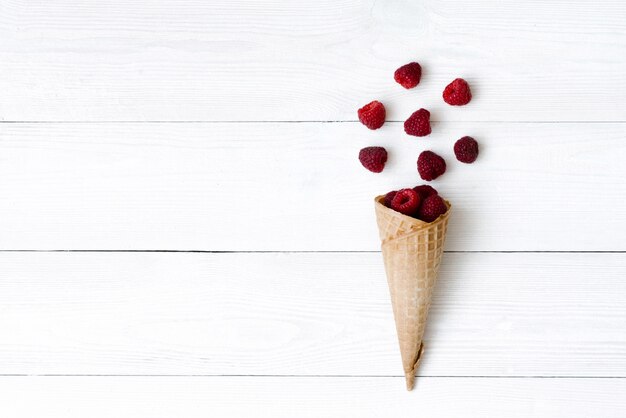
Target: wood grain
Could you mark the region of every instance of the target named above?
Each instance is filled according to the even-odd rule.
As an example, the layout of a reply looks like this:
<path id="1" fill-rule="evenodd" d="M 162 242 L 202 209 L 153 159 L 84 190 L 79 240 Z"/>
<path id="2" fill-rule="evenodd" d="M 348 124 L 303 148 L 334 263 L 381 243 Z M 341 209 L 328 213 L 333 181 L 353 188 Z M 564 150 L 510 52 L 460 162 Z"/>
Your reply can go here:
<path id="1" fill-rule="evenodd" d="M 402 376 L 402 372 L 389 297 L 381 257 L 379 253 L 209 254 L 167 253 L 28 253 L 0 253 L 0 335 L 5 336 L 0 347 L 0 374 L 209 375 L 315 375 Z M 426 354 L 418 374 L 422 376 L 575 376 L 626 377 L 626 292 L 626 254 L 463 254 L 445 254 L 426 333 Z"/>
<path id="2" fill-rule="evenodd" d="M 531 251 L 625 251 L 626 212 L 620 209 L 626 200 L 626 124 L 524 124 L 467 123 L 435 124 L 433 134 L 426 139 L 409 139 L 399 123 L 383 127 L 380 132 L 370 132 L 359 124 L 279 123 L 191 124 L 5 124 L 0 127 L 0 249 L 180 250 L 241 251 L 347 251 L 380 249 L 373 208 L 373 196 L 390 190 L 420 184 L 415 163 L 418 153 L 429 148 L 447 158 L 448 172 L 432 184 L 454 204 L 446 250 Z M 368 173 L 357 161 L 358 149 L 368 145 L 386 145 L 391 157 L 383 174 Z M 451 150 L 455 139 L 470 134 L 480 142 L 481 155 L 474 165 L 458 164 Z"/>
<path id="3" fill-rule="evenodd" d="M 626 403 L 623 394 L 626 389 L 626 379 L 533 379 L 425 378 L 418 382 L 418 391 L 406 392 L 402 387 L 402 378 L 332 378 L 222 377 L 218 378 L 194 377 L 161 378 L 145 377 L 112 378 L 108 377 L 36 377 L 8 378 L 0 378 L 0 390 L 5 401 L 0 404 L 0 414 L 13 418 L 28 418 L 45 415 L 50 418 L 69 418 L 89 416 L 95 418 L 169 418 L 175 416 L 197 418 L 209 416 L 232 417 L 264 417 L 268 418 L 293 417 L 415 417 L 417 413 L 432 417 L 502 418 L 555 417 L 584 418 L 589 417 L 621 418 L 626 410 Z"/>
<path id="4" fill-rule="evenodd" d="M 388 105 L 390 119 L 403 120 L 420 106 L 432 109 L 435 120 L 544 121 L 625 121 L 626 66 L 626 3 L 620 0 L 545 1 L 528 3 L 511 0 L 394 1 L 322 0 L 307 3 L 279 0 L 260 3 L 253 0 L 223 1 L 184 0 L 175 2 L 158 0 L 89 2 L 32 0 L 27 2 L 3 1 L 0 5 L 0 120 L 37 121 L 200 120 L 204 121 L 283 120 L 355 120 L 357 107 L 377 98 Z M 445 85 L 456 77 L 465 77 L 472 85 L 475 100 L 462 110 L 445 105 L 440 96 Z M 423 81 L 417 89 L 407 92 L 392 81 L 393 70 L 412 59 L 424 65 Z"/>
<path id="5" fill-rule="evenodd" d="M 446 253 L 426 336 L 427 347 L 416 392 L 406 394 L 380 253 L 378 247 L 371 200 L 375 193 L 416 184 L 415 157 L 427 147 L 447 157 L 448 173 L 434 184 L 455 205 L 447 248 L 453 251 L 625 251 L 626 153 L 626 3 L 622 1 L 404 0 L 320 0 L 313 2 L 234 0 L 1 1 L 0 6 L 0 251 L 0 278 L 0 417 L 320 417 L 623 417 L 626 413 L 626 253 Z M 364 171 L 355 160 L 359 147 L 384 144 L 392 153 L 387 169 L 377 177 Z M 423 140 L 407 140 L 400 122 L 421 106 L 433 112 L 433 136 Z M 387 105 L 388 124 L 372 133 L 355 122 L 357 108 L 376 98 Z M 446 106 L 440 98 L 443 87 L 456 76 L 469 80 L 475 100 L 464 108 Z M 456 163 L 451 152 L 453 140 L 466 134 L 478 138 L 482 155 L 473 167 Z M 394 68 L 415 59 L 425 68 L 420 87 L 407 92 L 391 80 Z M 20 250 L 157 250 L 248 251 L 252 253 L 20 252 Z"/>

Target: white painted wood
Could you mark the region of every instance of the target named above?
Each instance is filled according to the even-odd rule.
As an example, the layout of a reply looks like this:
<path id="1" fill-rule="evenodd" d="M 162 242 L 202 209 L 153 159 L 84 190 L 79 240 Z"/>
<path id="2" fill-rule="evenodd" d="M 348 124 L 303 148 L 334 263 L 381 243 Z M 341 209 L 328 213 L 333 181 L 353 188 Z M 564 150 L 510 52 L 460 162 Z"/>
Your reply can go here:
<path id="1" fill-rule="evenodd" d="M 626 214 L 626 124 L 530 124 L 461 123 L 435 124 L 433 134 L 426 139 L 411 139 L 402 132 L 401 124 L 390 125 L 375 133 L 353 123 L 140 124 L 5 124 L 0 127 L 0 249 L 107 249 L 240 250 L 379 250 L 379 242 L 374 219 L 373 195 L 421 183 L 416 170 L 416 157 L 423 149 L 431 149 L 448 159 L 448 172 L 433 183 L 454 205 L 447 250 L 625 250 Z M 388 147 L 390 161 L 382 174 L 368 173 L 357 160 L 359 148 L 376 144 Z M 481 145 L 481 156 L 472 166 L 456 162 L 451 148 L 456 139 L 467 134 L 475 136 Z"/>
<path id="2" fill-rule="evenodd" d="M 236 0 L 124 1 L 31 0 L 26 2 L 7 0 L 0 2 L 0 119 L 6 120 L 210 120 L 355 120 L 357 107 L 377 98 L 388 104 L 390 119 L 403 120 L 418 107 L 430 107 L 436 120 L 593 121 L 626 120 L 624 73 L 626 69 L 626 4 L 621 0 L 595 0 L 523 2 L 516 0 L 391 1 L 323 0 L 312 2 Z M 439 97 L 444 86 L 458 75 L 469 79 L 476 99 L 467 108 L 450 108 Z M 406 92 L 392 80 L 394 69 L 415 58 L 424 65 L 423 81 L 417 90 Z"/>
<path id="3" fill-rule="evenodd" d="M 392 313 L 380 253 L 207 254 L 169 253 L 13 253 L 0 253 L 0 374 L 307 375 L 402 376 Z M 529 254 L 465 253 L 445 255 L 426 334 L 426 354 L 418 373 L 423 376 L 626 376 L 626 254 Z"/>
<path id="4" fill-rule="evenodd" d="M 381 417 L 407 417 L 423 416 L 434 417 L 501 418 L 554 417 L 585 418 L 590 417 L 621 418 L 626 414 L 625 379 L 521 379 L 429 378 L 419 379 L 415 392 L 405 392 L 402 378 L 356 378 L 200 377 L 156 378 L 152 377 L 36 377 L 8 378 L 0 378 L 0 392 L 4 400 L 0 405 L 0 414 L 13 418 L 30 418 L 38 416 L 53 418 L 91 417 L 96 418 L 169 418 L 173 417 L 202 418 L 209 416 L 230 417 L 288 418 L 297 417 Z"/>
<path id="5" fill-rule="evenodd" d="M 626 231 L 626 122 L 626 3 L 618 0 L 521 2 L 510 0 L 293 1 L 35 0 L 26 2 L 0 0 L 0 121 L 256 121 L 261 123 L 126 123 L 0 124 L 0 249 L 279 251 L 373 251 L 378 247 L 370 198 L 378 192 L 416 184 L 415 157 L 429 147 L 447 157 L 450 172 L 434 185 L 455 204 L 447 250 L 526 251 L 623 251 Z M 429 321 L 426 352 L 416 393 L 405 393 L 380 253 L 44 253 L 0 252 L 0 376 L 0 417 L 82 417 L 329 416 L 624 417 L 626 373 L 626 254 L 447 254 Z M 424 141 L 407 139 L 398 121 L 371 133 L 356 123 L 273 123 L 279 121 L 355 121 L 357 108 L 375 98 L 387 104 L 389 122 L 403 120 L 418 107 L 429 107 L 435 121 L 433 135 Z M 359 147 L 382 143 L 393 152 L 386 172 L 377 176 L 365 172 L 355 160 Z M 475 100 L 465 108 L 448 107 L 439 98 L 444 85 L 459 75 L 471 82 Z M 456 164 L 450 151 L 454 139 L 470 133 L 481 142 L 481 157 L 473 167 Z M 393 69 L 414 58 L 424 64 L 424 78 L 418 89 L 406 92 L 392 81 Z M 44 374 L 103 374 L 99 377 L 48 377 Z M 297 375 L 301 377 L 261 377 L 257 375 Z M 168 376 L 118 377 L 114 374 Z"/>

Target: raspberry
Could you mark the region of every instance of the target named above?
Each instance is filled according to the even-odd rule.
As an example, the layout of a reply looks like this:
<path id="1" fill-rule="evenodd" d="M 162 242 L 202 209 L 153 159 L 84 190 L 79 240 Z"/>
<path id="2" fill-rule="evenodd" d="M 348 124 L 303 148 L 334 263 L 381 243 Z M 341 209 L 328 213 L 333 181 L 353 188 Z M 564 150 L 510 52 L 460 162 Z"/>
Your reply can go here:
<path id="1" fill-rule="evenodd" d="M 425 136 L 431 133 L 430 120 L 430 112 L 425 109 L 419 109 L 410 116 L 404 123 L 404 128 L 405 132 L 409 135 L 416 136 Z"/>
<path id="2" fill-rule="evenodd" d="M 385 196 L 384 201 L 384 205 L 387 207 L 391 207 L 391 202 L 395 195 L 396 195 L 397 191 L 389 191 Z"/>
<path id="3" fill-rule="evenodd" d="M 472 96 L 470 90 L 468 83 L 464 79 L 458 78 L 451 82 L 448 86 L 446 86 L 443 92 L 443 98 L 446 103 L 457 106 L 465 105 L 470 102 Z"/>
<path id="4" fill-rule="evenodd" d="M 380 128 L 384 124 L 386 115 L 386 111 L 384 106 L 381 102 L 373 101 L 358 110 L 358 117 L 361 123 L 371 130 L 375 130 Z"/>
<path id="5" fill-rule="evenodd" d="M 428 222 L 432 222 L 447 211 L 447 207 L 443 199 L 438 195 L 432 195 L 427 198 L 422 204 L 418 212 L 418 218 L 423 221 Z"/>
<path id="6" fill-rule="evenodd" d="M 454 152 L 456 157 L 458 161 L 469 164 L 474 162 L 478 155 L 478 144 L 472 137 L 466 136 L 458 140 L 454 145 Z"/>
<path id="7" fill-rule="evenodd" d="M 387 151 L 382 147 L 368 147 L 360 150 L 359 155 L 359 160 L 364 167 L 370 171 L 375 173 L 379 173 L 383 171 L 385 164 L 387 160 Z"/>
<path id="8" fill-rule="evenodd" d="M 419 156 L 417 162 L 417 169 L 422 179 L 428 181 L 435 179 L 446 172 L 446 164 L 444 159 L 431 151 L 423 151 Z"/>
<path id="9" fill-rule="evenodd" d="M 419 84 L 421 76 L 421 66 L 416 62 L 412 62 L 397 69 L 394 74 L 394 80 L 405 88 L 409 89 L 413 88 Z"/>
<path id="10" fill-rule="evenodd" d="M 412 189 L 401 189 L 396 193 L 391 202 L 391 208 L 396 211 L 404 214 L 410 216 L 415 215 L 419 207 L 420 201 L 419 195 Z"/>
<path id="11" fill-rule="evenodd" d="M 422 202 L 428 197 L 432 195 L 436 195 L 438 194 L 437 190 L 432 187 L 429 185 L 421 185 L 413 188 L 413 189 L 420 197 L 420 201 L 423 201 Z"/>

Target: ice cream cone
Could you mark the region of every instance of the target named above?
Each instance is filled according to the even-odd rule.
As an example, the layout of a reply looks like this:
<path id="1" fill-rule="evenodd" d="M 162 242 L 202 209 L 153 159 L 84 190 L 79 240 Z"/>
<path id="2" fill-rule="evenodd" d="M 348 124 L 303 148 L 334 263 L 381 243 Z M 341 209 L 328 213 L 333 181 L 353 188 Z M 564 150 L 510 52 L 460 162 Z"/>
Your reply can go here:
<path id="1" fill-rule="evenodd" d="M 446 200 L 448 211 L 430 224 L 402 214 L 384 206 L 384 196 L 379 196 L 374 200 L 385 268 L 390 292 L 406 382 L 407 390 L 412 390 L 415 382 L 415 374 L 423 353 L 423 337 L 426 321 L 441 260 L 451 206 Z"/>

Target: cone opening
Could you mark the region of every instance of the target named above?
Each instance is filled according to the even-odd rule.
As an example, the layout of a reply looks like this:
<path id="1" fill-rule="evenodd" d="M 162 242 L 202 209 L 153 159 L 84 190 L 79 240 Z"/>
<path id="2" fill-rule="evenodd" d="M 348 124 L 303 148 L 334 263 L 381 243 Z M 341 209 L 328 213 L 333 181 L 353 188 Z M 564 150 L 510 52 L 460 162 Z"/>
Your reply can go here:
<path id="1" fill-rule="evenodd" d="M 409 222 L 413 222 L 416 225 L 420 225 L 427 226 L 432 225 L 440 221 L 442 218 L 447 217 L 450 212 L 451 208 L 450 202 L 444 199 L 444 201 L 448 209 L 445 213 L 439 216 L 438 218 L 431 222 L 426 222 L 416 218 L 403 214 L 392 209 L 384 205 L 385 194 L 375 197 L 375 204 L 379 206 L 380 208 L 401 218 Z"/>
<path id="2" fill-rule="evenodd" d="M 385 195 L 375 197 L 375 203 L 385 210 L 394 214 L 394 216 L 398 216 L 402 219 L 404 219 L 409 222 L 413 222 L 417 225 L 428 225 L 428 223 L 413 217 L 403 214 L 392 209 L 384 205 L 384 201 Z"/>

